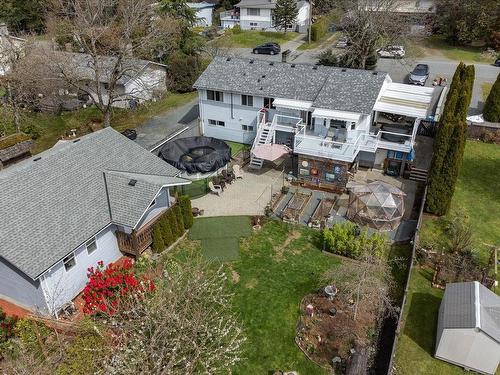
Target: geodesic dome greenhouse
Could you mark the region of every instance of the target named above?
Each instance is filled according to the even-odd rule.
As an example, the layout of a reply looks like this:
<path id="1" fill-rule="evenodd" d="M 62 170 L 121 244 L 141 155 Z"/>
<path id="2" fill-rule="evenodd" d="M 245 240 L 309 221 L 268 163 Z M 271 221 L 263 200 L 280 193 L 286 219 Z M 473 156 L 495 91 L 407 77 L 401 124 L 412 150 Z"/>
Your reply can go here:
<path id="1" fill-rule="evenodd" d="M 362 225 L 366 225 L 379 230 L 393 230 L 398 227 L 404 214 L 404 198 L 406 194 L 398 188 L 382 181 L 375 181 L 367 184 L 355 185 L 350 188 L 348 209 L 347 214 L 348 219 Z"/>

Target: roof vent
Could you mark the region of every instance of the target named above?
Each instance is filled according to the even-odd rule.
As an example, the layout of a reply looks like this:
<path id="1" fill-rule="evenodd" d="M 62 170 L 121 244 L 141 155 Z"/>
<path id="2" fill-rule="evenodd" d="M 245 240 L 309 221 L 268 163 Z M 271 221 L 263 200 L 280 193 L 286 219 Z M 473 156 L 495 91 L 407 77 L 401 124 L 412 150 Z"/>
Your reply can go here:
<path id="1" fill-rule="evenodd" d="M 315 64 L 312 68 L 313 70 L 317 70 L 318 68 Z"/>
<path id="2" fill-rule="evenodd" d="M 376 76 L 377 74 L 378 76 L 378 72 L 376 71 L 372 72 L 372 74 Z"/>
<path id="3" fill-rule="evenodd" d="M 133 179 L 131 179 L 128 183 L 129 186 L 135 186 L 137 182 L 137 180 Z"/>
<path id="4" fill-rule="evenodd" d="M 291 68 L 295 68 L 296 65 L 295 64 L 291 64 Z"/>
<path id="5" fill-rule="evenodd" d="M 274 66 L 274 62 L 270 62 L 269 64 L 270 66 Z"/>
<path id="6" fill-rule="evenodd" d="M 265 73 L 263 76 L 262 74 L 262 78 L 265 78 L 266 77 Z"/>
<path id="7" fill-rule="evenodd" d="M 225 60 L 227 61 L 231 61 L 231 57 L 229 57 Z"/>
<path id="8" fill-rule="evenodd" d="M 32 160 L 35 161 L 35 162 L 40 160 L 43 158 L 40 157 L 38 157 Z"/>
<path id="9" fill-rule="evenodd" d="M 253 64 L 254 62 L 253 58 L 252 60 L 249 61 L 250 64 Z"/>
<path id="10" fill-rule="evenodd" d="M 261 81 L 261 79 L 257 79 L 257 82 L 260 83 Z"/>
<path id="11" fill-rule="evenodd" d="M 80 139 L 77 139 L 73 140 L 73 143 L 76 143 L 80 141 Z"/>
<path id="12" fill-rule="evenodd" d="M 261 86 L 259 90 L 263 90 L 263 86 L 262 88 Z"/>
<path id="13" fill-rule="evenodd" d="M 342 72 L 346 72 L 348 70 L 344 68 L 341 69 Z"/>

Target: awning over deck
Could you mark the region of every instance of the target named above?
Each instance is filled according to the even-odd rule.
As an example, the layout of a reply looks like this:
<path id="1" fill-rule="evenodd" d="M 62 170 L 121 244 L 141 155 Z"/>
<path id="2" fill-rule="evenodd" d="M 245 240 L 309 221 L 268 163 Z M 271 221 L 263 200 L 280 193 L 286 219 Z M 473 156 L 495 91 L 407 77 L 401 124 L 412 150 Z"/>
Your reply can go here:
<path id="1" fill-rule="evenodd" d="M 424 119 L 428 116 L 431 109 L 434 91 L 434 87 L 424 87 L 413 85 L 394 83 L 390 83 L 376 103 L 374 107 L 376 111 L 389 113 Z"/>
<path id="2" fill-rule="evenodd" d="M 308 101 L 303 101 L 291 99 L 277 98 L 276 98 L 273 103 L 274 106 L 282 108 L 301 110 L 307 111 L 311 108 L 313 103 Z"/>
<path id="3" fill-rule="evenodd" d="M 313 113 L 313 117 L 325 118 L 338 120 L 350 122 L 358 122 L 360 115 L 355 113 L 341 111 L 318 108 L 316 109 L 315 109 Z"/>

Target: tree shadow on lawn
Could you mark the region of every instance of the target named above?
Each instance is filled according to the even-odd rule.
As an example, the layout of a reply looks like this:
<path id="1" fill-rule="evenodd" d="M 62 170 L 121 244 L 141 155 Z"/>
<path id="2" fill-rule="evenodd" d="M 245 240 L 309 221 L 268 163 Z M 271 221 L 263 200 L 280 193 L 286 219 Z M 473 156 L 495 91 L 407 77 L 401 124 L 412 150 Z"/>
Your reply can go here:
<path id="1" fill-rule="evenodd" d="M 411 297 L 411 302 L 408 314 L 405 321 L 405 327 L 403 333 L 409 337 L 430 355 L 433 356 L 435 344 L 435 338 L 437 326 L 438 314 L 441 301 L 441 298 L 440 298 L 428 293 L 413 293 Z"/>

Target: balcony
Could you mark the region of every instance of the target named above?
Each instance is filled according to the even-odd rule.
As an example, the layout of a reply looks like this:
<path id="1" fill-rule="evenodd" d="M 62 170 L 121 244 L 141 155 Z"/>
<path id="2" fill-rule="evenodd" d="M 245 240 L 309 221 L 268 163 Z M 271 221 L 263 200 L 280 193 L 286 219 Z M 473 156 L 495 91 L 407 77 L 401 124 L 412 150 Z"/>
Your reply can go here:
<path id="1" fill-rule="evenodd" d="M 240 13 L 233 10 L 229 10 L 231 11 L 225 11 L 220 13 L 220 19 L 223 20 L 230 20 L 239 21 L 240 19 Z"/>
<path id="2" fill-rule="evenodd" d="M 117 230 L 115 233 L 117 239 L 118 245 L 119 250 L 124 253 L 137 257 L 141 255 L 148 247 L 150 247 L 153 241 L 152 235 L 154 226 L 161 218 L 168 209 L 165 209 L 158 214 L 137 230 L 133 230 L 131 234 L 126 233 Z"/>

